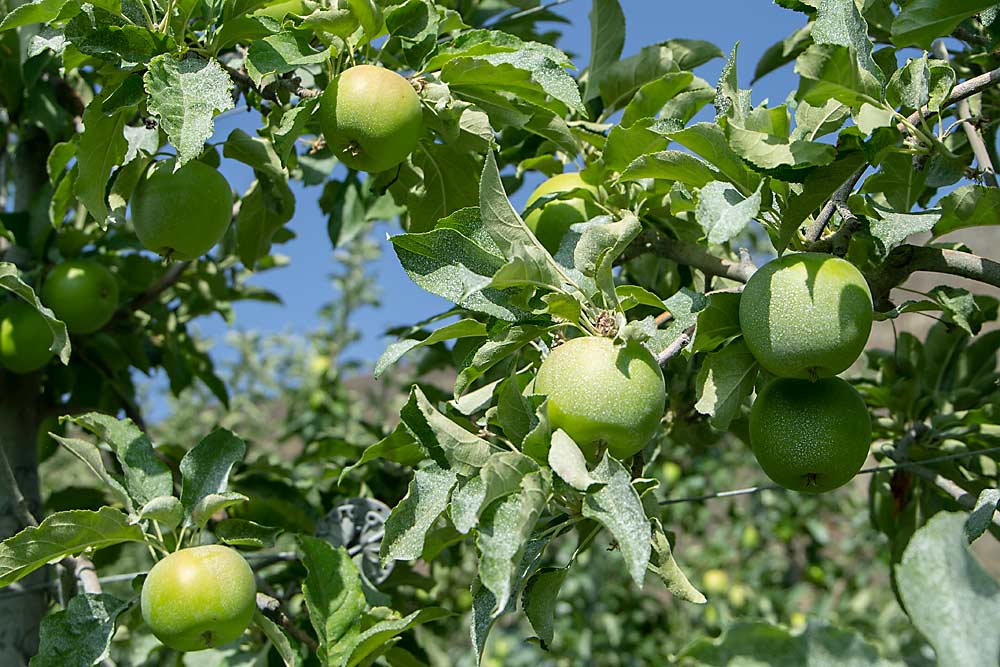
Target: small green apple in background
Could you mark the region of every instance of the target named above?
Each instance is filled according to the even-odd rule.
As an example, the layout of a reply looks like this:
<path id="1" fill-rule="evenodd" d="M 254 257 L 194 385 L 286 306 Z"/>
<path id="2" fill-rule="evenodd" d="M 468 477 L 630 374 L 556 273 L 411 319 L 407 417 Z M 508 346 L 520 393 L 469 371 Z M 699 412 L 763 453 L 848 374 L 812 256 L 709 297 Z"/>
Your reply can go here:
<path id="1" fill-rule="evenodd" d="M 570 340 L 554 348 L 541 364 L 534 385 L 534 393 L 548 396 L 547 409 L 552 430 L 562 428 L 576 443 L 587 458 L 594 462 L 599 456 L 602 445 L 617 459 L 627 459 L 640 450 L 654 434 L 664 413 L 665 391 L 663 375 L 654 357 L 646 348 L 634 343 L 619 347 L 608 337 L 586 336 Z"/>
<path id="2" fill-rule="evenodd" d="M 706 593 L 717 595 L 726 591 L 729 587 L 729 578 L 726 571 L 719 569 L 710 569 L 705 572 L 702 583 Z"/>
<path id="3" fill-rule="evenodd" d="M 141 592 L 141 611 L 144 620 L 156 637 L 165 645 L 180 651 L 198 651 L 226 644 L 238 638 L 249 626 L 256 608 L 256 585 L 253 572 L 244 558 L 233 549 L 219 545 L 207 545 L 176 551 L 156 563 L 147 576 Z"/>
<path id="4" fill-rule="evenodd" d="M 851 262 L 821 253 L 799 253 L 786 255 L 767 264 L 753 274 L 742 293 L 739 316 L 744 338 L 753 355 L 765 369 L 778 376 L 811 379 L 836 375 L 849 367 L 860 355 L 869 337 L 873 315 L 872 295 L 863 276 Z"/>
<path id="5" fill-rule="evenodd" d="M 769 383 L 755 400 L 750 416 L 750 436 L 753 453 L 764 472 L 776 483 L 791 490 L 815 493 L 828 491 L 846 484 L 857 474 L 867 457 L 871 440 L 871 422 L 869 412 L 862 398 L 852 386 L 840 378 L 833 377 L 815 381 L 780 378 Z"/>
<path id="6" fill-rule="evenodd" d="M 359 65 L 345 70 L 324 92 L 320 100 L 319 117 L 325 141 L 340 161 L 350 168 L 371 173 L 385 171 L 398 165 L 416 148 L 423 126 L 422 110 L 419 98 L 410 82 L 395 72 L 385 68 L 368 65 Z"/>
<path id="7" fill-rule="evenodd" d="M 221 240 L 231 222 L 233 199 L 229 184 L 218 170 L 202 162 L 192 160 L 174 172 L 174 159 L 157 162 L 140 181 L 130 202 L 134 229 L 141 243 L 148 249 L 174 260 L 193 260 L 203 255 Z"/>
<path id="8" fill-rule="evenodd" d="M 43 316 L 33 307 L 18 299 L 11 299 L 0 308 L 0 365 L 15 373 L 24 374 L 38 370 L 45 366 L 54 355 L 49 349 L 53 340 L 53 335 Z"/>
<path id="9" fill-rule="evenodd" d="M 582 198 L 575 197 L 566 199 L 556 199 L 532 211 L 524 218 L 525 222 L 545 248 L 552 254 L 556 253 L 563 238 L 571 225 L 586 221 L 600 214 L 601 210 L 592 202 Z M 568 172 L 551 177 L 543 182 L 530 194 L 526 203 L 526 208 L 531 206 L 535 201 L 544 196 L 581 188 L 597 194 L 597 188 L 585 182 L 578 172 Z"/>
<path id="10" fill-rule="evenodd" d="M 54 314 L 65 323 L 70 333 L 91 333 L 100 329 L 110 320 L 118 306 L 119 291 L 116 279 L 110 270 L 100 262 L 87 260 L 74 260 L 61 263 L 51 270 L 43 285 L 41 297 L 44 304 L 53 310 Z"/>

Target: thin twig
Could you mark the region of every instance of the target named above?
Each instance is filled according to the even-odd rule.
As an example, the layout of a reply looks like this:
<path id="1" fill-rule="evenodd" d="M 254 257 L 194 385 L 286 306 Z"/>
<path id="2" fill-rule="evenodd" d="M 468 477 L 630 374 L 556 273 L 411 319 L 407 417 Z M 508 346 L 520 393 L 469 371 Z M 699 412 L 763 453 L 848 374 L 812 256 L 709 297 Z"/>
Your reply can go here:
<path id="1" fill-rule="evenodd" d="M 663 367 L 673 358 L 679 354 L 690 343 L 696 325 L 693 325 L 688 328 L 657 355 L 656 359 L 658 364 Z"/>
<path id="2" fill-rule="evenodd" d="M 986 73 L 965 81 L 955 86 L 946 101 L 941 105 L 942 109 L 981 92 L 986 89 L 1000 82 L 1000 67 Z M 907 119 L 908 124 L 915 125 L 940 112 L 930 110 L 925 106 L 920 110 L 913 113 Z"/>
<path id="3" fill-rule="evenodd" d="M 960 119 L 965 119 L 962 124 L 979 167 L 987 184 L 993 187 L 999 187 L 993 164 L 982 136 L 979 130 L 971 120 L 971 110 L 967 99 L 963 98 L 956 103 L 957 114 Z M 947 47 L 943 41 L 937 40 L 934 45 L 935 56 L 947 62 L 951 61 Z"/>
<path id="4" fill-rule="evenodd" d="M 505 16 L 499 17 L 495 22 L 484 24 L 482 28 L 489 29 L 495 29 L 500 26 L 552 8 L 569 2 L 571 0 L 552 0 L 551 2 L 543 4 L 520 11 Z"/>
<path id="5" fill-rule="evenodd" d="M 696 269 L 710 275 L 726 278 L 738 282 L 745 283 L 756 270 L 756 266 L 747 257 L 737 261 L 718 257 L 699 245 L 665 237 L 654 231 L 649 231 L 643 235 L 627 249 L 623 256 L 623 260 L 650 252 Z"/>
<path id="6" fill-rule="evenodd" d="M 865 172 L 869 165 L 866 163 L 857 169 L 834 193 L 813 223 L 804 234 L 806 242 L 814 243 L 819 240 L 834 213 L 838 211 L 839 205 L 845 203 L 856 185 Z"/>
<path id="7" fill-rule="evenodd" d="M 119 314 L 124 315 L 141 309 L 159 297 L 159 295 L 177 283 L 182 275 L 191 264 L 191 261 L 180 261 L 172 264 L 164 273 L 156 283 L 134 299 L 121 310 Z"/>
<path id="8" fill-rule="evenodd" d="M 245 88 L 255 89 L 265 100 L 277 101 L 276 91 L 268 90 L 273 86 L 282 88 L 303 99 L 321 96 L 322 92 L 300 86 L 297 79 L 278 78 L 272 83 L 262 88 L 256 84 L 248 74 L 227 65 L 225 68 L 232 78 Z"/>
<path id="9" fill-rule="evenodd" d="M 14 501 L 14 510 L 23 527 L 27 527 L 31 526 L 38 527 L 38 522 L 31 511 L 17 481 L 11 466 L 4 447 L 0 443 L 0 477 L 2 477 L 3 485 L 7 489 Z"/>
<path id="10" fill-rule="evenodd" d="M 311 636 L 296 625 L 289 618 L 281 609 L 281 602 L 275 598 L 259 592 L 257 594 L 257 608 L 266 616 L 277 623 L 289 633 L 302 643 L 309 647 L 311 651 L 315 653 L 318 649 L 318 643 Z"/>
<path id="11" fill-rule="evenodd" d="M 982 450 L 970 451 L 918 461 L 896 463 L 889 465 L 879 465 L 862 469 L 857 474 L 862 475 L 899 469 L 908 469 L 916 467 L 923 467 L 927 465 L 981 455 L 996 453 L 1000 452 L 1000 447 L 995 447 Z M 785 487 L 775 484 L 770 484 L 707 494 L 699 496 L 667 499 L 659 501 L 659 505 L 663 506 L 688 502 L 697 502 L 714 499 L 754 494 L 767 490 L 785 490 Z"/>
<path id="12" fill-rule="evenodd" d="M 892 307 L 887 301 L 891 290 L 902 283 L 913 273 L 923 271 L 953 275 L 973 280 L 1000 288 L 1000 263 L 974 254 L 961 251 L 908 244 L 904 244 L 892 250 L 884 262 L 877 269 L 866 276 L 872 291 L 876 307 L 883 311 Z"/>

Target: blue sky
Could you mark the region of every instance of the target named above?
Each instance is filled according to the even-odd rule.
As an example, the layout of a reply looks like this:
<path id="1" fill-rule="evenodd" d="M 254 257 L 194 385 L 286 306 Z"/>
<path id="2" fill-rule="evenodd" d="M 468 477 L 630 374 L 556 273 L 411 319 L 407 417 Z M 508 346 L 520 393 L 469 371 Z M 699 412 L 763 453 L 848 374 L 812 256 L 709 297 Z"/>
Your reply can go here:
<path id="1" fill-rule="evenodd" d="M 723 2 L 679 2 L 675 0 L 621 0 L 627 23 L 624 55 L 632 55 L 644 46 L 673 38 L 705 39 L 716 44 L 727 54 L 739 40 L 739 82 L 747 88 L 759 57 L 771 45 L 804 24 L 805 16 L 779 7 L 766 0 L 730 0 Z M 265 332 L 306 332 L 318 326 L 317 310 L 334 296 L 327 276 L 336 268 L 326 230 L 326 220 L 317 203 L 322 188 L 296 188 L 297 208 L 290 225 L 298 238 L 275 249 L 291 258 L 290 266 L 254 276 L 253 282 L 276 292 L 284 301 L 284 306 L 246 302 L 235 304 L 235 328 Z M 381 353 L 388 339 L 383 334 L 392 326 L 406 325 L 448 308 L 447 303 L 412 284 L 403 271 L 384 236 L 400 232 L 398 225 L 381 225 L 371 231 L 382 242 L 385 252 L 370 268 L 382 291 L 382 307 L 358 312 L 353 323 L 364 332 L 364 339 L 350 349 L 347 356 L 373 362 Z M 575 55 L 577 67 L 582 70 L 588 62 L 590 49 L 589 0 L 570 0 L 555 10 L 570 20 L 559 46 Z M 764 78 L 753 87 L 754 104 L 768 98 L 772 105 L 783 102 L 796 83 L 789 66 Z M 212 355 L 219 360 L 227 355 L 222 339 L 229 327 L 218 315 L 197 321 L 197 329 L 216 343 Z M 221 141 L 237 126 L 253 134 L 258 116 L 232 112 L 217 120 L 215 141 Z M 223 170 L 233 187 L 242 193 L 253 178 L 248 167 L 224 159 Z M 718 59 L 698 69 L 697 74 L 714 85 L 724 62 Z M 518 208 L 542 177 L 528 177 L 524 187 L 510 197 Z"/>

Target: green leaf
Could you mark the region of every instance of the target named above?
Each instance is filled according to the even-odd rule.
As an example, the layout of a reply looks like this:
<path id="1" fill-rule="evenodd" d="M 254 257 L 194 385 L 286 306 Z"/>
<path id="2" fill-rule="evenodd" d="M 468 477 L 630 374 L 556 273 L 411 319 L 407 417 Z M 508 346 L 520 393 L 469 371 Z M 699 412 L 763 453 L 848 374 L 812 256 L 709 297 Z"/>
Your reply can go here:
<path id="1" fill-rule="evenodd" d="M 714 123 L 699 123 L 679 131 L 667 133 L 668 138 L 672 139 L 704 159 L 716 168 L 747 197 L 757 190 L 761 182 L 761 178 L 747 167 L 740 156 L 732 150 L 722 129 Z"/>
<path id="2" fill-rule="evenodd" d="M 888 204 L 888 207 L 902 213 L 908 212 L 916 203 L 924 191 L 927 177 L 927 171 L 914 169 L 911 155 L 896 153 L 891 153 L 882 160 L 879 171 L 866 179 L 861 189 L 862 193 L 881 193 L 881 203 Z"/>
<path id="3" fill-rule="evenodd" d="M 197 57 L 180 58 L 171 54 L 163 54 L 151 60 L 144 78 L 145 89 L 149 97 L 147 104 L 150 113 L 158 118 L 160 125 L 177 151 L 180 165 L 184 164 L 201 154 L 204 144 L 213 134 L 213 118 L 216 111 L 223 112 L 233 107 L 232 91 L 233 83 L 230 77 L 216 60 L 207 60 Z"/>
<path id="4" fill-rule="evenodd" d="M 664 303 L 672 317 L 668 325 L 657 330 L 655 336 L 645 344 L 654 355 L 658 353 L 664 349 L 690 327 L 696 324 L 698 319 L 698 313 L 708 305 L 708 298 L 703 294 L 691 291 L 687 288 L 681 288 L 678 292 L 667 299 Z"/>
<path id="5" fill-rule="evenodd" d="M 860 67 L 856 51 L 850 47 L 828 44 L 813 44 L 796 59 L 795 71 L 801 76 L 796 98 L 821 107 L 832 98 L 854 109 L 858 109 L 863 103 L 882 99 L 882 88 L 878 80 L 868 71 Z"/>
<path id="6" fill-rule="evenodd" d="M 434 331 L 424 339 L 405 338 L 390 344 L 377 361 L 374 367 L 373 376 L 377 379 L 391 366 L 397 362 L 400 358 L 411 350 L 449 340 L 473 337 L 485 337 L 487 333 L 486 326 L 477 320 L 467 318 L 444 326 Z"/>
<path id="7" fill-rule="evenodd" d="M 738 416 L 745 400 L 749 397 L 753 390 L 758 371 L 758 363 L 741 337 L 733 341 L 717 352 L 712 352 L 707 355 L 697 376 L 695 390 L 697 401 L 694 407 L 699 413 L 709 415 L 712 426 L 720 430 L 726 430 L 732 420 Z"/>
<path id="8" fill-rule="evenodd" d="M 739 318 L 740 293 L 719 292 L 708 296 L 708 305 L 698 313 L 696 334 L 692 344 L 692 351 L 697 352 L 714 350 L 722 344 L 742 334 Z"/>
<path id="9" fill-rule="evenodd" d="M 288 637 L 278 625 L 265 616 L 259 610 L 255 610 L 253 618 L 253 623 L 267 638 L 280 656 L 286 667 L 294 667 L 302 662 L 299 657 L 292 647 Z"/>
<path id="10" fill-rule="evenodd" d="M 111 640 L 115 632 L 117 617 L 131 605 L 108 594 L 93 594 L 83 593 L 72 598 L 65 609 L 46 616 L 41 622 L 38 654 L 31 658 L 30 667 L 88 667 L 102 662 L 108 657 Z"/>
<path id="11" fill-rule="evenodd" d="M 661 150 L 667 147 L 667 139 L 651 128 L 658 122 L 651 119 L 640 119 L 627 128 L 622 125 L 615 125 L 610 131 L 602 155 L 601 162 L 608 171 L 620 172 L 626 169 L 631 163 L 645 154 Z"/>
<path id="12" fill-rule="evenodd" d="M 868 24 L 860 12 L 854 0 L 826 0 L 819 5 L 811 35 L 814 43 L 838 45 L 853 48 L 860 66 L 874 76 L 879 81 L 884 83 L 885 76 L 872 57 L 873 46 L 868 34 Z"/>
<path id="13" fill-rule="evenodd" d="M 457 399 L 471 384 L 488 370 L 522 348 L 548 329 L 548 327 L 528 326 L 512 326 L 506 327 L 495 333 L 475 351 L 470 360 L 464 360 L 454 387 L 454 394 Z"/>
<path id="14" fill-rule="evenodd" d="M 226 519 L 214 527 L 214 535 L 223 543 L 230 545 L 261 549 L 273 547 L 276 539 L 281 529 L 262 525 L 255 522 L 243 519 Z"/>
<path id="15" fill-rule="evenodd" d="M 872 236 L 879 245 L 879 251 L 882 256 L 886 256 L 891 250 L 901 244 L 912 234 L 928 232 L 933 229 L 942 216 L 941 211 L 926 211 L 918 214 L 898 213 L 873 203 L 872 207 L 880 217 L 869 219 L 869 228 Z"/>
<path id="16" fill-rule="evenodd" d="M 970 514 L 965 526 L 966 539 L 970 544 L 983 535 L 991 524 L 1000 502 L 1000 489 L 984 489 L 979 495 L 974 508 Z"/>
<path id="17" fill-rule="evenodd" d="M 360 622 L 366 605 L 359 572 L 345 548 L 338 549 L 322 539 L 304 535 L 297 536 L 302 562 L 308 573 L 302 584 L 309 619 L 318 636 L 320 644 L 318 655 L 322 664 L 341 665 L 347 660 L 360 635 Z"/>
<path id="18" fill-rule="evenodd" d="M 641 588 L 650 556 L 650 545 L 651 527 L 643 509 L 639 496 L 632 484 L 629 472 L 617 461 L 606 454 L 590 475 L 604 487 L 586 495 L 582 507 L 583 516 L 596 520 L 608 530 L 617 542 L 629 573 L 636 585 Z"/>
<path id="19" fill-rule="evenodd" d="M 573 439 L 561 429 L 557 429 L 551 435 L 551 445 L 548 452 L 548 462 L 553 471 L 565 482 L 579 491 L 595 490 L 600 483 L 594 479 L 587 468 L 586 459 Z"/>
<path id="20" fill-rule="evenodd" d="M 560 568 L 550 567 L 541 569 L 530 578 L 525 586 L 522 597 L 522 606 L 531 625 L 541 642 L 542 648 L 546 649 L 552 643 L 554 636 L 553 622 L 559 590 L 569 571 L 569 568 Z"/>
<path id="21" fill-rule="evenodd" d="M 731 147 L 752 164 L 761 169 L 776 169 L 780 167 L 802 168 L 828 165 L 834 161 L 836 152 L 833 146 L 825 143 L 792 139 L 767 132 L 754 130 L 747 121 L 747 127 L 741 126 L 734 121 L 727 126 L 727 133 Z M 767 111 L 778 111 L 781 107 Z"/>
<path id="22" fill-rule="evenodd" d="M 420 462 L 424 457 L 423 449 L 406 426 L 401 424 L 387 436 L 378 442 L 366 448 L 359 460 L 341 473 L 341 479 L 345 478 L 350 472 L 369 462 L 380 458 L 407 466 L 413 466 Z"/>
<path id="23" fill-rule="evenodd" d="M 201 498 L 190 510 L 189 524 L 201 528 L 217 513 L 234 506 L 240 505 L 249 501 L 248 497 L 240 493 L 231 491 L 224 491 L 217 493 L 211 493 Z"/>
<path id="24" fill-rule="evenodd" d="M 478 579 L 493 595 L 496 601 L 493 617 L 503 614 L 515 589 L 518 572 L 517 564 L 521 561 L 527 542 L 548 499 L 550 483 L 543 470 L 524 475 L 519 491 L 508 495 L 491 504 L 480 518 L 476 542 L 480 555 Z"/>
<path id="25" fill-rule="evenodd" d="M 962 21 L 984 10 L 995 7 L 996 3 L 991 0 L 914 0 L 904 5 L 893 21 L 891 29 L 891 41 L 898 47 L 916 46 L 929 51 L 933 41 L 939 37 L 950 35 Z"/>
<path id="26" fill-rule="evenodd" d="M 102 100 L 99 96 L 88 105 L 83 115 L 84 131 L 78 140 L 77 159 L 79 167 L 75 184 L 75 193 L 91 215 L 101 226 L 106 226 L 109 215 L 106 193 L 108 180 L 114 167 L 122 163 L 128 147 L 124 132 L 127 121 L 134 113 L 134 107 L 121 108 L 108 115 L 102 111 Z"/>
<path id="27" fill-rule="evenodd" d="M 26 302 L 37 310 L 45 320 L 52 334 L 53 339 L 49 349 L 53 353 L 57 354 L 64 365 L 69 363 L 71 351 L 71 343 L 64 323 L 55 317 L 54 313 L 48 308 L 43 305 L 31 287 L 21 280 L 19 270 L 15 264 L 6 262 L 0 262 L 0 288 L 11 292 Z"/>
<path id="28" fill-rule="evenodd" d="M 706 598 L 689 580 L 674 559 L 670 543 L 666 536 L 658 519 L 653 521 L 652 548 L 649 570 L 659 577 L 673 596 L 697 604 L 705 604 Z"/>
<path id="29" fill-rule="evenodd" d="M 119 476 L 106 468 L 101 452 L 97 446 L 90 442 L 74 438 L 65 438 L 53 433 L 48 434 L 52 438 L 80 460 L 97 476 L 112 493 L 117 501 L 121 502 L 130 514 L 134 511 L 133 503 Z M 148 502 L 154 502 L 159 499 L 155 498 Z M 164 498 L 169 496 L 162 496 L 158 498 Z"/>
<path id="30" fill-rule="evenodd" d="M 919 109 L 926 105 L 936 111 L 947 97 L 955 83 L 956 77 L 954 70 L 944 61 L 930 61 L 926 53 L 919 58 L 909 58 L 906 64 L 893 74 L 886 91 L 886 100 L 894 107 L 902 107 L 906 109 Z"/>
<path id="31" fill-rule="evenodd" d="M 418 386 L 413 384 L 409 400 L 399 413 L 402 421 L 428 454 L 432 458 L 443 468 L 453 469 L 459 474 L 468 475 L 473 473 L 484 465 L 490 458 L 491 450 L 489 443 L 470 432 L 438 411 L 430 402 Z"/>
<path id="32" fill-rule="evenodd" d="M 490 150 L 484 164 L 480 182 L 479 199 L 480 214 L 483 227 L 506 258 L 514 257 L 513 250 L 516 244 L 523 246 L 533 245 L 541 247 L 527 226 L 510 203 L 501 180 L 495 157 Z"/>
<path id="33" fill-rule="evenodd" d="M 899 595 L 910 619 L 934 648 L 938 665 L 945 667 L 992 664 L 1000 652 L 1000 630 L 994 621 L 1000 613 L 1000 585 L 980 564 L 969 551 L 965 530 L 967 515 L 962 513 L 939 512 L 913 535 L 895 572 Z"/>
<path id="34" fill-rule="evenodd" d="M 12 8 L 0 23 L 0 32 L 37 23 L 48 23 L 57 17 L 68 0 L 35 0 L 32 2 L 23 4 Z"/>
<path id="35" fill-rule="evenodd" d="M 6 586 L 24 577 L 48 563 L 88 549 L 97 550 L 124 542 L 144 542 L 144 537 L 140 527 L 129 523 L 128 516 L 115 508 L 104 507 L 97 511 L 77 510 L 57 512 L 49 516 L 37 527 L 29 527 L 0 543 L 0 587 Z"/>
<path id="36" fill-rule="evenodd" d="M 689 88 L 696 78 L 691 72 L 682 71 L 668 73 L 640 87 L 626 107 L 619 125 L 627 128 L 643 118 L 651 118 L 659 115 L 665 108 L 668 102 Z"/>
<path id="37" fill-rule="evenodd" d="M 158 457 L 148 436 L 129 419 L 119 420 L 113 417 L 94 412 L 66 418 L 110 445 L 123 469 L 125 487 L 137 507 L 142 507 L 154 499 L 173 494 L 173 484 L 170 468 Z"/>
<path id="38" fill-rule="evenodd" d="M 460 57 L 449 61 L 441 68 L 441 77 L 459 97 L 470 95 L 474 97 L 482 88 L 491 93 L 498 90 L 515 94 L 518 98 L 561 115 L 568 108 L 586 116 L 576 81 L 565 70 L 563 66 L 550 58 L 547 51 L 531 47 L 530 43 L 526 43 L 525 47 L 515 52 L 506 52 Z"/>
<path id="39" fill-rule="evenodd" d="M 619 60 L 624 46 L 626 21 L 618 0 L 594 0 L 589 16 L 591 39 L 591 54 L 583 100 L 585 102 L 599 96 L 599 82 L 604 71 Z"/>
<path id="40" fill-rule="evenodd" d="M 269 254 L 274 236 L 293 216 L 295 200 L 286 180 L 254 180 L 241 200 L 240 207 L 235 219 L 238 252 L 241 262 L 250 269 L 254 268 L 259 260 Z"/>
<path id="41" fill-rule="evenodd" d="M 421 232 L 429 230 L 441 219 L 467 207 L 475 207 L 478 203 L 479 184 L 477 178 L 480 168 L 479 156 L 462 145 L 422 142 L 410 156 L 411 169 L 403 169 L 398 187 L 405 190 L 405 199 L 409 224 L 408 229 L 412 232 Z M 395 193 L 398 186 L 392 186 Z"/>
<path id="42" fill-rule="evenodd" d="M 803 101 L 798 104 L 795 110 L 795 126 L 790 137 L 795 140 L 803 139 L 811 141 L 840 129 L 851 113 L 849 108 L 836 100 L 828 100 L 823 106 L 815 106 Z"/>
<path id="43" fill-rule="evenodd" d="M 136 515 L 137 521 L 154 520 L 170 529 L 176 528 L 184 518 L 184 510 L 180 500 L 172 495 L 152 499 L 139 509 Z"/>
<path id="44" fill-rule="evenodd" d="M 759 60 L 751 83 L 754 83 L 770 72 L 774 71 L 788 63 L 793 61 L 812 43 L 811 31 L 814 24 L 811 22 L 798 29 L 788 37 L 774 44 L 766 50 Z"/>
<path id="45" fill-rule="evenodd" d="M 467 533 L 478 524 L 480 512 L 495 501 L 518 490 L 525 476 L 538 471 L 539 467 L 532 459 L 518 452 L 501 452 L 491 456 L 476 476 L 470 478 L 456 487 L 451 496 L 450 515 L 456 530 L 463 534 Z"/>
<path id="46" fill-rule="evenodd" d="M 996 215 L 1000 207 L 1000 191 L 996 188 L 974 184 L 968 184 L 955 189 L 940 200 L 941 217 L 933 229 L 933 236 L 938 237 L 960 228 L 1000 224 L 1000 216 Z"/>
<path id="47" fill-rule="evenodd" d="M 520 376 L 513 374 L 500 384 L 497 393 L 497 418 L 505 434 L 518 448 L 535 423 L 534 413 L 536 401 L 525 396 L 523 392 L 523 386 L 527 380 L 527 373 Z"/>
<path id="48" fill-rule="evenodd" d="M 384 24 L 384 21 L 380 5 L 372 0 L 348 0 L 349 5 L 352 13 L 359 21 L 363 27 L 366 40 L 370 42 L 376 38 L 380 33 Z"/>
<path id="49" fill-rule="evenodd" d="M 415 627 L 423 624 L 451 616 L 451 612 L 446 609 L 438 607 L 425 607 L 402 618 L 379 621 L 359 635 L 346 664 L 349 667 L 361 664 L 371 664 L 365 660 L 380 654 L 391 645 L 390 640 Z"/>
<path id="50" fill-rule="evenodd" d="M 761 622 L 740 622 L 729 627 L 719 639 L 701 638 L 683 650 L 679 657 L 702 667 L 718 667 L 742 665 L 853 665 L 868 667 L 903 667 L 902 663 L 881 658 L 877 649 L 854 631 L 810 623 L 803 633 L 794 635 L 785 628 Z"/>
<path id="51" fill-rule="evenodd" d="M 690 70 L 715 58 L 721 58 L 724 54 L 713 44 L 702 41 L 676 39 L 645 47 L 637 54 L 621 60 L 607 67 L 598 83 L 606 113 L 627 105 L 642 86 L 669 73 L 684 70 Z"/>
<path id="52" fill-rule="evenodd" d="M 393 40 L 399 42 L 405 62 L 413 69 L 420 69 L 420 65 L 433 50 L 440 30 L 439 15 L 433 3 L 428 0 L 404 0 L 401 4 L 388 8 L 385 18 L 386 27 Z"/>
<path id="53" fill-rule="evenodd" d="M 242 460 L 246 450 L 245 442 L 227 430 L 221 428 L 212 432 L 184 455 L 179 465 L 182 481 L 181 500 L 187 516 L 187 525 L 194 524 L 196 508 L 212 495 L 217 497 L 211 504 L 220 509 L 216 502 L 223 502 L 224 494 L 228 487 L 228 479 L 233 467 Z M 228 500 L 238 501 L 237 497 L 228 497 Z M 195 526 L 201 528 L 203 522 Z M 205 521 L 212 512 L 204 517 Z"/>
<path id="54" fill-rule="evenodd" d="M 649 178 L 680 182 L 698 188 L 705 186 L 712 181 L 721 179 L 721 175 L 708 164 L 696 157 L 684 152 L 676 150 L 667 150 L 643 155 L 631 162 L 621 175 L 620 180 L 626 182 Z"/>
<path id="55" fill-rule="evenodd" d="M 457 480 L 457 473 L 453 470 L 445 470 L 433 464 L 416 471 L 409 487 L 407 494 L 393 510 L 385 523 L 385 535 L 381 544 L 381 556 L 383 561 L 396 560 L 416 560 L 422 553 L 426 533 L 447 507 L 449 498 Z"/>
<path id="56" fill-rule="evenodd" d="M 487 314 L 508 321 L 516 321 L 529 315 L 513 304 L 513 293 L 509 290 L 498 290 L 488 287 L 494 274 L 505 264 L 505 259 L 488 251 L 455 230 L 443 228 L 420 234 L 402 234 L 393 236 L 390 240 L 404 270 L 413 282 L 427 291 L 442 297 L 464 308 Z"/>
<path id="57" fill-rule="evenodd" d="M 725 243 L 739 236 L 750 222 L 759 214 L 761 199 L 760 186 L 749 198 L 744 198 L 737 189 L 722 181 L 715 181 L 700 189 L 695 218 L 704 231 L 710 244 L 720 244 Z"/>
<path id="58" fill-rule="evenodd" d="M 122 63 L 145 63 L 158 54 L 176 50 L 176 45 L 172 37 L 149 28 L 132 24 L 117 12 L 110 12 L 83 2 L 79 12 L 65 25 L 65 38 L 81 52 L 115 65 Z"/>
<path id="59" fill-rule="evenodd" d="M 971 336 L 978 334 L 981 326 L 981 319 L 979 315 L 979 308 L 972 293 L 965 289 L 946 286 L 939 286 L 932 289 L 928 294 L 934 302 L 940 305 L 943 311 L 950 315 L 953 322 Z"/>
<path id="60" fill-rule="evenodd" d="M 641 225 L 634 213 L 626 212 L 620 220 L 590 224 L 585 228 L 574 249 L 574 266 L 585 276 L 595 280 L 605 299 L 605 306 L 609 309 L 617 309 L 617 297 L 612 272 L 614 262 L 642 231 Z"/>
<path id="61" fill-rule="evenodd" d="M 310 44 L 311 34 L 305 31 L 289 31 L 250 41 L 246 62 L 247 73 L 256 85 L 260 85 L 264 77 L 270 74 L 284 74 L 306 65 L 322 63 L 329 57 L 330 52 L 329 48 L 316 52 Z"/>
<path id="62" fill-rule="evenodd" d="M 496 599 L 493 594 L 477 577 L 470 588 L 473 595 L 470 635 L 476 654 L 476 665 L 480 664 L 488 635 L 495 621 L 501 614 L 496 613 Z M 500 613 L 509 613 L 513 610 L 527 580 L 538 568 L 545 548 L 549 542 L 548 538 L 531 539 L 524 547 L 523 554 L 515 570 L 514 582 L 506 608 Z"/>

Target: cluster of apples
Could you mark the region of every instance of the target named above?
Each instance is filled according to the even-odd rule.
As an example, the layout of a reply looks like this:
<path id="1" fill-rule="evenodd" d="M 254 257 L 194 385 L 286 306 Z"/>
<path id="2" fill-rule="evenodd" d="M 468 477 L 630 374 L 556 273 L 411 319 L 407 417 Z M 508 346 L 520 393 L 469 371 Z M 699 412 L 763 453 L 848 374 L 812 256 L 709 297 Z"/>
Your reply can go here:
<path id="1" fill-rule="evenodd" d="M 769 382 L 756 398 L 750 416 L 750 440 L 755 457 L 767 475 L 782 487 L 805 492 L 823 492 L 842 486 L 857 474 L 867 457 L 871 440 L 871 419 L 863 399 L 851 385 L 837 376 L 859 358 L 869 337 L 873 315 L 872 296 L 862 273 L 848 261 L 821 253 L 793 253 L 772 261 L 752 275 L 742 294 L 740 304 L 740 324 L 746 344 L 763 369 L 778 377 Z"/>

